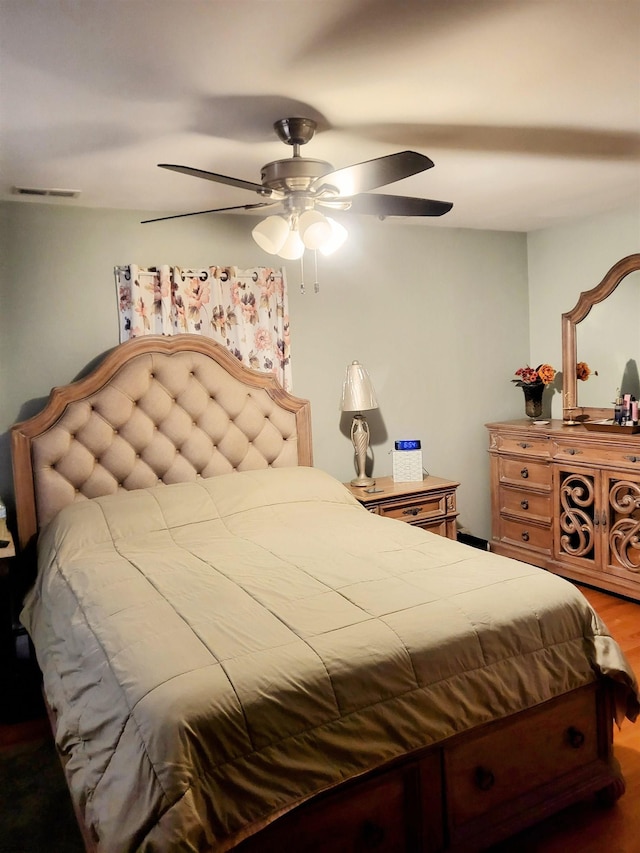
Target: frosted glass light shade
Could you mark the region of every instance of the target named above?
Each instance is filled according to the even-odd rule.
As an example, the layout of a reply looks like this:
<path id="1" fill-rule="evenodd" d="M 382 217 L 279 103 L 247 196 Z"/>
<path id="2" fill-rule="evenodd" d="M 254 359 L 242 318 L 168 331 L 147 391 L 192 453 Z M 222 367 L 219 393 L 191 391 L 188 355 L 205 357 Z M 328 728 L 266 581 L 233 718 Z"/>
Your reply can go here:
<path id="1" fill-rule="evenodd" d="M 323 255 L 328 256 L 332 254 L 344 244 L 348 236 L 346 228 L 330 217 L 324 217 L 331 228 L 331 236 L 319 249 Z"/>
<path id="2" fill-rule="evenodd" d="M 320 249 L 332 239 L 333 230 L 331 224 L 323 214 L 315 210 L 307 210 L 299 216 L 298 225 L 298 229 L 305 247 L 314 250 Z"/>
<path id="3" fill-rule="evenodd" d="M 274 215 L 268 217 L 259 223 L 252 231 L 252 235 L 255 241 L 262 249 L 271 254 L 277 254 L 285 243 L 289 235 L 289 224 L 287 220 L 280 216 Z"/>
<path id="4" fill-rule="evenodd" d="M 343 385 L 341 403 L 340 407 L 342 411 L 360 412 L 379 408 L 375 392 L 367 370 L 358 361 L 354 361 L 347 368 Z"/>
<path id="5" fill-rule="evenodd" d="M 253 228 L 252 235 L 256 243 L 265 251 L 288 260 L 295 260 L 302 257 L 306 248 L 320 251 L 325 255 L 330 255 L 344 243 L 348 235 L 346 230 L 341 224 L 317 211 L 311 209 L 303 212 L 297 220 L 297 227 L 292 227 L 289 217 L 278 215 L 269 216 Z"/>
<path id="6" fill-rule="evenodd" d="M 284 243 L 279 249 L 277 254 L 284 259 L 289 260 L 295 260 L 300 258 L 304 255 L 305 247 L 297 230 L 291 230 L 288 235 Z"/>

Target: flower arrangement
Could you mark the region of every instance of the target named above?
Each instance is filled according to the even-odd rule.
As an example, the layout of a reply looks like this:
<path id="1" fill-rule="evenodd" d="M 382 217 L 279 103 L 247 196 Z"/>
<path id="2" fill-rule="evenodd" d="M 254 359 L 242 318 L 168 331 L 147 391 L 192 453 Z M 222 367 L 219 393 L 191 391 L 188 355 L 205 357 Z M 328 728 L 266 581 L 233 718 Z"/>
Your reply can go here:
<path id="1" fill-rule="evenodd" d="M 527 365 L 515 371 L 515 375 L 520 378 L 511 380 L 517 387 L 548 385 L 553 382 L 557 371 L 549 364 L 543 363 L 534 369 Z"/>
<path id="2" fill-rule="evenodd" d="M 589 376 L 593 374 L 595 376 L 599 375 L 597 371 L 592 371 L 589 366 L 586 362 L 578 362 L 576 365 L 576 376 L 578 380 L 583 381 L 588 380 Z"/>

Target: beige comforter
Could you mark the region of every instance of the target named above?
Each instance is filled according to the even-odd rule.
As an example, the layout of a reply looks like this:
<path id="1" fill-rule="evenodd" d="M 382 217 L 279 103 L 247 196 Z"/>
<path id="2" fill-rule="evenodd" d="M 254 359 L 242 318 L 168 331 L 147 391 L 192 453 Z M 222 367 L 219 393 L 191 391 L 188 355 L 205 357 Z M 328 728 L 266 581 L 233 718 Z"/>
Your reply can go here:
<path id="1" fill-rule="evenodd" d="M 570 584 L 535 567 L 482 552 L 364 510 L 340 483 L 315 468 L 291 468 L 232 474 L 193 483 L 164 486 L 76 503 L 63 510 L 41 537 L 39 577 L 21 616 L 35 643 L 49 701 L 57 714 L 57 743 L 66 756 L 71 789 L 104 851 L 225 849 L 291 805 L 407 751 L 543 701 L 607 674 L 618 683 L 618 715 L 635 718 L 638 708 L 635 680 L 620 650 L 582 596 Z"/>

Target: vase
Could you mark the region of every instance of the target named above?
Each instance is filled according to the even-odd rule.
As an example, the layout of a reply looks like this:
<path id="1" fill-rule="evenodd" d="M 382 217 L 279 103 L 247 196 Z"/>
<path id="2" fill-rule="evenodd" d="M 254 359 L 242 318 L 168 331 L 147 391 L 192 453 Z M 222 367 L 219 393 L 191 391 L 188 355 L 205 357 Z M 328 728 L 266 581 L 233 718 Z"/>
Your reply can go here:
<path id="1" fill-rule="evenodd" d="M 545 386 L 542 382 L 534 384 L 521 386 L 525 397 L 525 412 L 528 417 L 532 419 L 536 419 L 540 417 L 542 413 L 542 397 Z"/>

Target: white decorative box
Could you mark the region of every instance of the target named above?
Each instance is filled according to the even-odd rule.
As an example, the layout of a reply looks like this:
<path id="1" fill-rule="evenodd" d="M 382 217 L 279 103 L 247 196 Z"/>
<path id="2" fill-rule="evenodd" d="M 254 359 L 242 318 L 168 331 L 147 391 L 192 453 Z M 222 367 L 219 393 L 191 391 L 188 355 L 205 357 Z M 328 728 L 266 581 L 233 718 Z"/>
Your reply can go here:
<path id="1" fill-rule="evenodd" d="M 404 482 L 421 481 L 423 477 L 422 450 L 392 450 L 392 454 L 393 482 Z"/>

